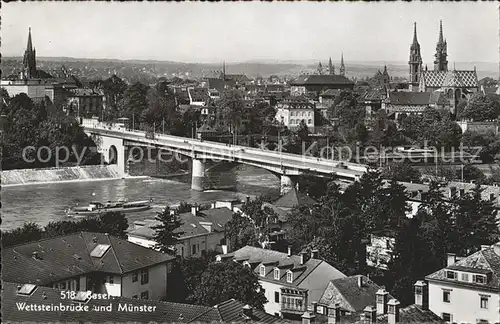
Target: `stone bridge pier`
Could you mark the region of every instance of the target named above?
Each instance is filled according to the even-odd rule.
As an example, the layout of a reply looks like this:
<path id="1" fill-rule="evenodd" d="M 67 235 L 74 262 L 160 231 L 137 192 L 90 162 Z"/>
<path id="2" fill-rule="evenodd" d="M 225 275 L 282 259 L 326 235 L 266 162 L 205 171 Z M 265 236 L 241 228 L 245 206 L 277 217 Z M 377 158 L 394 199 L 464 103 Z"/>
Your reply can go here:
<path id="1" fill-rule="evenodd" d="M 116 164 L 121 175 L 124 176 L 127 174 L 126 160 L 126 148 L 124 144 L 124 140 L 117 138 L 98 135 L 93 135 L 92 137 L 96 143 L 99 153 L 101 153 L 104 161 L 109 164 Z"/>
<path id="2" fill-rule="evenodd" d="M 200 159 L 193 158 L 192 161 L 192 176 L 191 189 L 197 191 L 203 191 L 204 189 L 206 162 Z"/>

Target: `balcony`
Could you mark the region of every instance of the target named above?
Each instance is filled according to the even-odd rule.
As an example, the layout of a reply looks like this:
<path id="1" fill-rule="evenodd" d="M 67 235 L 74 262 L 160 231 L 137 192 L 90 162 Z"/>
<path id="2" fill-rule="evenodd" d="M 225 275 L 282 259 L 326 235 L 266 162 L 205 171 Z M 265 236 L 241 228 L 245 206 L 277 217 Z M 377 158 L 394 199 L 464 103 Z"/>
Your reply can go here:
<path id="1" fill-rule="evenodd" d="M 302 315 L 307 309 L 306 305 L 301 301 L 303 300 L 295 300 L 294 302 L 288 303 L 282 302 L 281 305 L 281 312 L 284 313 L 293 314 L 297 314 Z"/>

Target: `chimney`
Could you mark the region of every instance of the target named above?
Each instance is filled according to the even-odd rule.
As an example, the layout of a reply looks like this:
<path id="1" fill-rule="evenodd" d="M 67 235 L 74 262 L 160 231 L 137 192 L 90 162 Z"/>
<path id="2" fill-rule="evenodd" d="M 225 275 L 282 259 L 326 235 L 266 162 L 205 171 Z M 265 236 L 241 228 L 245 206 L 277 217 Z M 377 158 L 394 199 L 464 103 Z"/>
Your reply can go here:
<path id="1" fill-rule="evenodd" d="M 313 314 L 317 314 L 317 308 L 318 302 L 316 301 L 312 301 L 311 303 L 312 307 L 312 310 Z"/>
<path id="2" fill-rule="evenodd" d="M 197 216 L 197 214 L 199 210 L 199 206 L 195 205 L 192 205 L 191 208 L 191 212 L 193 216 Z"/>
<path id="3" fill-rule="evenodd" d="M 246 316 L 251 318 L 253 315 L 253 310 L 252 306 L 251 306 L 248 304 L 243 307 L 243 314 Z"/>
<path id="4" fill-rule="evenodd" d="M 288 257 L 291 257 L 292 255 L 292 247 L 290 244 L 288 247 Z"/>
<path id="5" fill-rule="evenodd" d="M 455 186 L 450 186 L 449 189 L 449 198 L 453 198 L 456 195 L 457 189 Z"/>
<path id="6" fill-rule="evenodd" d="M 388 292 L 384 289 L 386 288 L 382 286 L 376 293 L 376 310 L 378 315 L 383 315 L 387 313 L 387 312 Z"/>
<path id="7" fill-rule="evenodd" d="M 319 251 L 317 249 L 313 249 L 311 252 L 311 258 L 316 259 L 317 259 L 319 255 Z"/>
<path id="8" fill-rule="evenodd" d="M 302 316 L 302 324 L 313 324 L 315 321 L 315 315 L 310 313 L 306 311 Z"/>
<path id="9" fill-rule="evenodd" d="M 461 188 L 463 189 L 459 189 L 459 197 L 463 197 L 465 194 L 465 189 Z"/>
<path id="10" fill-rule="evenodd" d="M 494 246 L 493 244 L 494 251 L 497 256 L 500 256 L 500 242 L 498 244 L 497 242 Z"/>
<path id="11" fill-rule="evenodd" d="M 335 307 L 329 307 L 328 310 L 328 324 L 339 324 L 340 322 L 340 305 L 341 304 L 337 303 L 333 306 Z"/>
<path id="12" fill-rule="evenodd" d="M 305 257 L 306 253 L 305 252 L 301 252 L 300 255 L 300 265 L 301 265 L 305 264 L 306 260 L 305 262 Z"/>
<path id="13" fill-rule="evenodd" d="M 371 324 L 376 323 L 377 317 L 377 310 L 375 307 L 371 306 L 367 306 L 364 310 L 366 323 L 370 323 Z"/>
<path id="14" fill-rule="evenodd" d="M 359 288 L 362 288 L 363 286 L 363 277 L 362 275 L 358 275 L 357 278 L 357 283 Z"/>
<path id="15" fill-rule="evenodd" d="M 449 266 L 455 263 L 456 261 L 456 254 L 452 253 L 447 253 L 447 266 Z"/>
<path id="16" fill-rule="evenodd" d="M 388 324 L 394 324 L 399 323 L 400 319 L 399 318 L 399 313 L 400 303 L 399 301 L 395 299 L 391 299 L 388 303 Z"/>
<path id="17" fill-rule="evenodd" d="M 489 245 L 481 245 L 481 251 L 486 249 L 490 247 Z"/>
<path id="18" fill-rule="evenodd" d="M 414 303 L 418 306 L 424 310 L 428 310 L 428 298 L 427 285 L 424 281 L 420 280 L 419 280 L 414 284 L 415 290 L 415 299 Z"/>
<path id="19" fill-rule="evenodd" d="M 93 244 L 94 243 L 97 243 L 97 238 L 95 235 L 92 239 Z"/>

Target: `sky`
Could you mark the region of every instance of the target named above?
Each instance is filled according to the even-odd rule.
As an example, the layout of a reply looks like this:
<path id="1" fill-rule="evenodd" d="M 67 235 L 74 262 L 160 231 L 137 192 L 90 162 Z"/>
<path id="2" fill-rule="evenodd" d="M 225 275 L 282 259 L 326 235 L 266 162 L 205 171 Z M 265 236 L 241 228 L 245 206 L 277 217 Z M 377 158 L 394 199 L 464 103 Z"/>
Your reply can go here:
<path id="1" fill-rule="evenodd" d="M 2 5 L 1 30 L 2 56 L 22 56 L 26 47 L 28 28 L 32 28 L 33 41 L 38 56 L 119 59 L 138 59 L 209 63 L 222 62 L 240 62 L 261 60 L 282 61 L 317 60 L 327 61 L 330 56 L 334 62 L 339 61 L 342 51 L 346 61 L 368 62 L 372 61 L 407 62 L 413 34 L 413 23 L 417 21 L 417 30 L 424 64 L 432 64 L 438 37 L 439 22 L 442 18 L 444 35 L 448 42 L 448 62 L 499 62 L 499 19 L 498 4 L 494 2 L 458 2 L 453 3 L 431 2 L 364 2 L 356 3 L 276 2 L 206 3 L 184 2 L 175 3 L 147 2 L 116 3 L 100 2 L 9 2 Z"/>

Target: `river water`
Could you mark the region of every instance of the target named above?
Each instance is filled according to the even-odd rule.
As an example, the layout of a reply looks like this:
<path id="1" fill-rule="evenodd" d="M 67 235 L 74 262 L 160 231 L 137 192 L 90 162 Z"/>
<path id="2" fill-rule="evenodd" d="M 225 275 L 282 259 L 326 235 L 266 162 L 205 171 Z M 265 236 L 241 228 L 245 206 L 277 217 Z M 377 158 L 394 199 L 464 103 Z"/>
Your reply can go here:
<path id="1" fill-rule="evenodd" d="M 42 226 L 46 225 L 51 221 L 70 220 L 65 211 L 76 204 L 85 205 L 92 200 L 102 201 L 122 199 L 137 200 L 153 199 L 155 207 L 151 210 L 126 215 L 130 224 L 137 220 L 154 217 L 156 211 L 166 204 L 175 204 L 181 201 L 207 203 L 220 199 L 244 198 L 248 196 L 256 196 L 262 194 L 278 195 L 279 191 L 279 179 L 265 170 L 245 165 L 241 165 L 229 172 L 233 172 L 236 180 L 236 187 L 234 191 L 213 190 L 202 192 L 192 191 L 186 178 L 169 179 L 147 178 L 73 182 L 2 187 L 2 204 L 1 209 L 2 223 L 0 227 L 3 230 L 9 230 L 21 226 L 26 222 L 34 222 Z"/>

